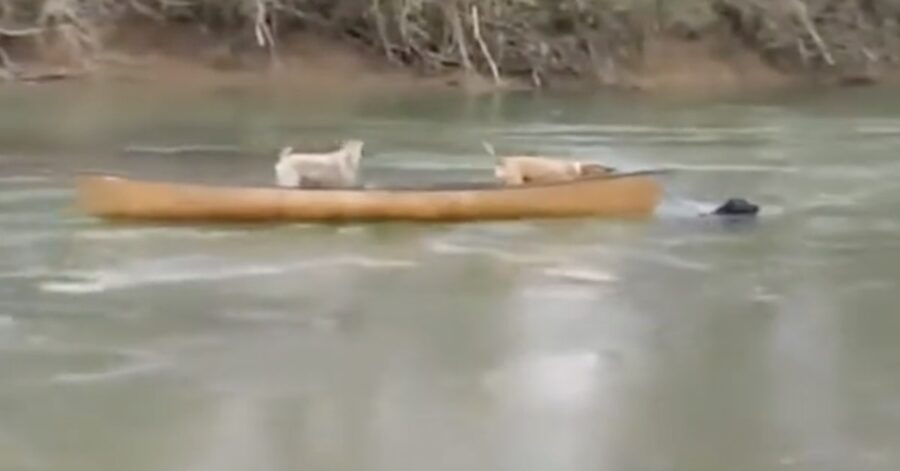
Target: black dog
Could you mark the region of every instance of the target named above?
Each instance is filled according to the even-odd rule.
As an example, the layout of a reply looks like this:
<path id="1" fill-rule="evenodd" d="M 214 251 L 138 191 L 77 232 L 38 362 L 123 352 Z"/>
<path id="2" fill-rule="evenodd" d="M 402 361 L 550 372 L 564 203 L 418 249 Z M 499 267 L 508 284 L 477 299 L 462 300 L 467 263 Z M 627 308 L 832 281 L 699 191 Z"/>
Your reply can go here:
<path id="1" fill-rule="evenodd" d="M 759 206 L 741 198 L 733 198 L 729 199 L 715 210 L 714 210 L 712 214 L 717 215 L 740 216 L 746 215 L 751 216 L 758 214 Z"/>

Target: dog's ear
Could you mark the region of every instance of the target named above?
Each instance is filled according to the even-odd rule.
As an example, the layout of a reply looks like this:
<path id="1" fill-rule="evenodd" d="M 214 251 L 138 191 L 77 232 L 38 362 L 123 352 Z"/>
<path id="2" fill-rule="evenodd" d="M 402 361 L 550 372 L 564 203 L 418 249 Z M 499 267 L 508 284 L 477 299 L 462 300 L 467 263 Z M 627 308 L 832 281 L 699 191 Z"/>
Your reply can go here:
<path id="1" fill-rule="evenodd" d="M 293 148 L 290 146 L 285 146 L 287 147 L 283 147 L 279 153 L 279 158 L 283 158 L 289 155 L 293 152 Z"/>
<path id="2" fill-rule="evenodd" d="M 342 145 L 342 149 L 348 151 L 355 156 L 361 156 L 364 145 L 364 143 L 362 140 L 354 139 L 343 141 Z"/>

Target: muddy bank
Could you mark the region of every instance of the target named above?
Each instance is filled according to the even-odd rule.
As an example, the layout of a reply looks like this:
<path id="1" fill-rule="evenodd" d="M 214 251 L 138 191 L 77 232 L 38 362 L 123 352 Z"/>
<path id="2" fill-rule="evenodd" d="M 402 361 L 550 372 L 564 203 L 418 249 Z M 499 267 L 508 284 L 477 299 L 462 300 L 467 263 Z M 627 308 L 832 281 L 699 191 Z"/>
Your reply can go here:
<path id="1" fill-rule="evenodd" d="M 153 82 L 188 88 L 195 86 L 268 83 L 272 86 L 327 93 L 386 91 L 463 89 L 472 92 L 515 89 L 589 89 L 599 87 L 615 87 L 630 90 L 664 93 L 678 92 L 705 93 L 766 89 L 799 83 L 800 78 L 771 67 L 750 51 L 740 50 L 721 52 L 711 41 L 691 41 L 662 37 L 647 41 L 640 66 L 621 69 L 613 79 L 599 81 L 594 77 L 565 74 L 550 75 L 537 85 L 530 76 L 514 75 L 504 76 L 499 84 L 490 75 L 454 68 L 426 72 L 387 61 L 375 51 L 334 38 L 303 32 L 283 36 L 277 58 L 256 47 L 229 47 L 204 33 L 182 25 L 134 25 L 115 35 L 105 48 L 86 59 L 55 47 L 45 50 L 21 46 L 10 49 L 8 55 L 13 57 L 20 74 L 7 79 L 31 82 L 46 82 L 59 80 Z"/>
<path id="2" fill-rule="evenodd" d="M 561 0 L 556 2 L 380 0 L 301 1 L 239 0 L 228 2 L 124 2 L 115 9 L 100 1 L 35 3 L 16 0 L 0 0 L 0 74 L 5 79 L 37 82 L 75 78 L 173 81 L 180 84 L 266 80 L 319 92 L 420 87 L 460 87 L 475 91 L 502 88 L 614 87 L 651 92 L 692 92 L 707 93 L 761 89 L 811 83 L 849 85 L 869 84 L 894 78 L 900 47 L 900 9 L 887 0 L 706 0 L 591 2 Z"/>

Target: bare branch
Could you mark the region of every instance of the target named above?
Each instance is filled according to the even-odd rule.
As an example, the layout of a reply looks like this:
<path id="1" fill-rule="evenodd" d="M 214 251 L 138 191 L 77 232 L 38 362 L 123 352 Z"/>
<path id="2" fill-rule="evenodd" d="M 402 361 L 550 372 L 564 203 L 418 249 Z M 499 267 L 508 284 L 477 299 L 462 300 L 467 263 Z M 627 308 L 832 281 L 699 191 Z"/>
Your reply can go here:
<path id="1" fill-rule="evenodd" d="M 393 52 L 393 48 L 388 37 L 385 17 L 382 13 L 380 0 L 372 0 L 371 8 L 370 9 L 375 19 L 376 28 L 384 50 L 387 59 L 392 62 L 397 62 L 396 57 Z"/>
<path id="2" fill-rule="evenodd" d="M 13 38 L 18 37 L 23 37 L 34 36 L 42 34 L 46 31 L 44 28 L 35 27 L 12 29 L 8 28 L 0 27 L 0 36 L 11 37 Z"/>
<path id="3" fill-rule="evenodd" d="M 465 70 L 470 71 L 474 69 L 469 55 L 460 13 L 456 1 L 452 0 L 445 3 L 445 16 L 451 25 L 454 41 L 458 50 L 459 56 Z"/>
<path id="4" fill-rule="evenodd" d="M 496 85 L 502 85 L 503 81 L 500 75 L 499 69 L 482 37 L 480 29 L 480 24 L 478 10 L 477 6 L 473 4 L 471 12 L 473 27 L 473 33 L 476 40 L 479 44 L 482 52 L 491 70 L 494 81 Z"/>
<path id="5" fill-rule="evenodd" d="M 822 57 L 829 66 L 835 66 L 835 61 L 825 42 L 816 28 L 809 15 L 807 5 L 800 0 L 792 0 L 792 4 L 796 15 L 801 23 L 808 33 L 819 50 Z"/>

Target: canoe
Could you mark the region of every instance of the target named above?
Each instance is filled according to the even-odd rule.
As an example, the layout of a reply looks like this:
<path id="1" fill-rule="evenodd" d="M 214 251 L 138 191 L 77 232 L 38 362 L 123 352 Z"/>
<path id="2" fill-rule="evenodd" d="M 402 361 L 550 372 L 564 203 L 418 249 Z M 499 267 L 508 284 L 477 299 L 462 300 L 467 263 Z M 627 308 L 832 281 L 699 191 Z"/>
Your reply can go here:
<path id="1" fill-rule="evenodd" d="M 652 171 L 588 176 L 570 181 L 513 186 L 489 185 L 442 185 L 420 188 L 299 189 L 272 187 L 249 187 L 143 180 L 104 174 L 82 175 L 77 178 L 77 205 L 86 213 L 100 218 L 183 221 L 339 221 L 362 220 L 456 221 L 498 220 L 532 218 L 610 217 L 639 217 L 651 215 L 661 198 L 662 190 Z"/>

